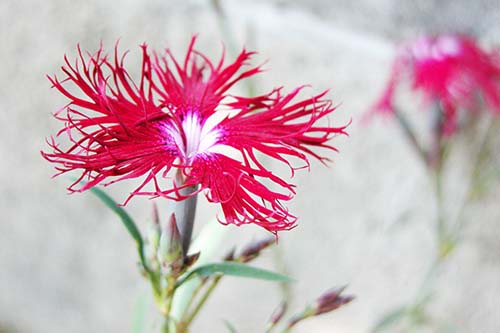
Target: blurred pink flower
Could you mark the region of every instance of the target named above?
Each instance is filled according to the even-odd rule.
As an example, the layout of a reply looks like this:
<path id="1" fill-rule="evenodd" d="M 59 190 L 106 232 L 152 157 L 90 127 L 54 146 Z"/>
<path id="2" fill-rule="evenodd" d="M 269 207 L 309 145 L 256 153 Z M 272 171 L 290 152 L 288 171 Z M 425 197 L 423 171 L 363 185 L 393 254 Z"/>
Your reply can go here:
<path id="1" fill-rule="evenodd" d="M 441 35 L 422 37 L 401 47 L 393 63 L 391 73 L 386 88 L 374 107 L 374 111 L 389 113 L 395 112 L 394 101 L 396 88 L 402 77 L 409 76 L 413 90 L 422 92 L 426 103 L 438 102 L 443 113 L 443 134 L 450 134 L 455 131 L 457 123 L 457 110 L 462 109 L 473 111 L 480 109 L 483 100 L 486 107 L 496 113 L 500 113 L 500 55 L 497 51 L 487 52 L 480 48 L 476 42 L 469 37 L 458 35 Z"/>
<path id="2" fill-rule="evenodd" d="M 306 99 L 297 99 L 304 86 L 286 94 L 281 87 L 261 96 L 249 97 L 228 94 L 228 90 L 237 82 L 261 72 L 261 66 L 250 67 L 249 61 L 254 53 L 243 50 L 232 64 L 224 65 L 224 54 L 216 64 L 194 48 L 195 38 L 193 38 L 183 61 L 179 63 L 168 49 L 164 56 L 148 52 L 146 45 L 142 45 L 142 69 L 139 82 L 135 84 L 124 65 L 124 55 L 120 56 L 116 47 L 113 59 L 108 59 L 101 47 L 95 54 L 85 56 L 79 48 L 79 58 L 73 66 L 65 56 L 64 79 L 50 78 L 53 86 L 69 100 L 69 104 L 56 113 L 55 117 L 66 124 L 57 136 L 65 135 L 72 144 L 67 148 L 61 148 L 52 137 L 49 142 L 52 152 L 41 152 L 47 160 L 56 164 L 59 174 L 75 170 L 81 171 L 81 176 L 69 187 L 70 191 L 83 191 L 99 184 L 107 185 L 122 180 L 143 177 L 141 185 L 134 190 L 124 203 L 136 194 L 180 200 L 187 198 L 179 190 L 197 185 L 198 190 L 188 196 L 204 191 L 209 201 L 221 204 L 225 219 L 222 223 L 242 224 L 254 223 L 272 232 L 291 229 L 297 220 L 280 202 L 292 199 L 295 193 L 293 185 L 266 168 L 257 158 L 258 152 L 289 165 L 291 171 L 309 166 L 308 154 L 324 162 L 328 159 L 312 151 L 312 146 L 336 150 L 327 141 L 337 134 L 345 134 L 344 127 L 319 126 L 318 121 L 332 113 L 335 108 L 330 99 L 325 99 L 326 91 Z M 176 170 L 184 181 L 161 187 L 158 181 L 168 177 Z M 293 166 L 290 159 L 302 160 L 301 166 Z M 282 190 L 276 191 L 269 189 L 270 184 Z M 153 188 L 146 190 L 148 183 Z"/>

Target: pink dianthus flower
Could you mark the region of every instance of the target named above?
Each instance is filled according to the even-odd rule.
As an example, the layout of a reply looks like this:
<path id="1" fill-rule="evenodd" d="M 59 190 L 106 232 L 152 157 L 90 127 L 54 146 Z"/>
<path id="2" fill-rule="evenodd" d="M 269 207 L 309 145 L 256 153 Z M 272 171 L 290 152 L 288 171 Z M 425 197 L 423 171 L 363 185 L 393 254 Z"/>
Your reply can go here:
<path id="1" fill-rule="evenodd" d="M 382 95 L 375 105 L 374 111 L 386 112 L 391 113 L 395 111 L 394 106 L 396 88 L 402 77 L 409 77 L 413 90 L 423 93 L 425 103 L 433 102 L 438 103 L 442 111 L 444 134 L 451 134 L 456 130 L 458 110 L 477 111 L 484 103 L 487 108 L 496 113 L 500 113 L 500 54 L 496 52 L 486 52 L 470 37 L 458 35 L 439 35 L 422 37 L 410 43 L 405 44 L 400 48 L 392 66 L 392 70 L 386 87 Z"/>
<path id="2" fill-rule="evenodd" d="M 73 66 L 65 56 L 64 79 L 49 78 L 56 89 L 69 99 L 69 103 L 54 115 L 66 124 L 56 137 L 66 136 L 72 144 L 63 149 L 52 136 L 48 141 L 52 151 L 41 153 L 49 161 L 55 164 L 59 174 L 77 170 L 81 172 L 80 177 L 69 187 L 69 191 L 83 191 L 99 184 L 107 185 L 127 179 L 141 178 L 141 184 L 132 191 L 125 203 L 136 194 L 180 200 L 204 192 L 209 201 L 220 204 L 224 217 L 223 223 L 240 224 L 254 223 L 274 233 L 294 227 L 296 219 L 281 202 L 292 199 L 295 193 L 294 186 L 259 162 L 259 153 L 287 164 L 292 171 L 309 166 L 308 154 L 323 162 L 329 160 L 310 149 L 318 147 L 336 150 L 328 141 L 334 136 L 344 133 L 345 126 L 331 127 L 317 123 L 336 110 L 330 99 L 325 99 L 326 91 L 305 99 L 297 98 L 304 86 L 287 93 L 279 87 L 266 94 L 254 97 L 244 97 L 227 93 L 233 85 L 262 71 L 260 66 L 250 66 L 249 61 L 254 53 L 242 50 L 233 63 L 225 64 L 224 54 L 216 64 L 194 48 L 194 37 L 182 62 L 177 61 L 168 49 L 163 55 L 149 52 L 146 45 L 142 45 L 142 69 L 138 83 L 134 82 L 124 65 L 125 54 L 120 56 L 116 46 L 113 59 L 108 58 L 101 47 L 95 54 L 86 55 L 79 49 L 79 57 Z M 182 189 L 194 186 L 197 190 L 185 195 Z M 302 160 L 301 166 L 293 166 L 291 159 Z M 182 182 L 177 182 L 175 175 L 182 177 Z M 270 183 L 279 190 L 270 190 Z"/>

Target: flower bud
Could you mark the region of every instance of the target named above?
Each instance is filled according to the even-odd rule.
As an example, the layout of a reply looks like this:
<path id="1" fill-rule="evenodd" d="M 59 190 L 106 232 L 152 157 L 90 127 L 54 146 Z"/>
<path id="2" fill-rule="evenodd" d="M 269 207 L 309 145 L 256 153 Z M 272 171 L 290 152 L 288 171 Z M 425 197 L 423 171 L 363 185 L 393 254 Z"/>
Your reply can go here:
<path id="1" fill-rule="evenodd" d="M 145 254 L 146 259 L 150 268 L 155 271 L 159 268 L 159 264 L 157 259 L 157 255 L 161 233 L 161 229 L 159 221 L 157 209 L 155 204 L 153 204 L 153 216 L 152 220 L 148 221 L 145 239 L 145 244 L 144 248 Z"/>
<path id="2" fill-rule="evenodd" d="M 155 224 L 151 224 L 148 226 L 147 235 L 147 242 L 149 246 L 152 253 L 156 253 L 158 249 L 160 240 L 161 232 L 160 226 Z"/>
<path id="3" fill-rule="evenodd" d="M 234 246 L 224 257 L 224 261 L 234 261 L 235 259 L 235 255 L 236 249 Z"/>
<path id="4" fill-rule="evenodd" d="M 258 257 L 261 251 L 275 243 L 275 241 L 276 241 L 274 237 L 268 237 L 270 238 L 263 239 L 252 243 L 243 249 L 239 257 L 240 261 L 245 263 L 250 261 Z"/>
<path id="5" fill-rule="evenodd" d="M 174 213 L 170 217 L 168 222 L 161 235 L 159 243 L 158 255 L 158 259 L 162 267 L 169 268 L 173 268 L 177 269 L 178 267 L 182 266 L 183 260 L 183 256 L 182 243 L 179 231 L 177 226 L 176 219 Z"/>
<path id="6" fill-rule="evenodd" d="M 271 316 L 269 320 L 269 327 L 273 327 L 274 326 L 281 320 L 287 309 L 287 303 L 284 301 L 282 301 L 279 305 L 274 311 Z"/>
<path id="7" fill-rule="evenodd" d="M 289 330 L 299 322 L 311 317 L 323 314 L 334 310 L 347 303 L 348 303 L 355 298 L 352 296 L 341 296 L 341 294 L 346 287 L 342 287 L 340 288 L 332 289 L 328 291 L 323 294 L 311 305 L 306 307 L 306 309 L 300 313 L 293 316 L 288 322 L 287 326 L 287 330 Z"/>
<path id="8" fill-rule="evenodd" d="M 149 251 L 151 251 L 151 253 L 156 254 L 158 250 L 161 232 L 161 230 L 159 218 L 156 204 L 153 204 L 153 214 L 152 212 L 153 217 L 151 222 L 148 225 L 146 240 L 147 243 L 149 247 Z"/>
<path id="9" fill-rule="evenodd" d="M 314 310 L 314 315 L 318 315 L 332 311 L 338 308 L 343 305 L 348 303 L 355 298 L 352 296 L 341 296 L 341 294 L 345 288 L 345 287 L 338 288 L 332 289 L 326 292 L 317 299 L 315 303 Z"/>

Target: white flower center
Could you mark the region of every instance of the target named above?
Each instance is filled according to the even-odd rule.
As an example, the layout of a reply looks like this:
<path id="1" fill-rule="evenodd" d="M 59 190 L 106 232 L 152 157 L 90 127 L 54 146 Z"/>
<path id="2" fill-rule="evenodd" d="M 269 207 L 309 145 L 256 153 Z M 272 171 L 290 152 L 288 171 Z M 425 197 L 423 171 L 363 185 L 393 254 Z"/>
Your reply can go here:
<path id="1" fill-rule="evenodd" d="M 181 154 L 187 161 L 191 161 L 194 156 L 202 152 L 207 152 L 211 151 L 211 148 L 217 145 L 220 132 L 214 128 L 216 124 L 211 125 L 208 119 L 202 126 L 199 116 L 193 112 L 189 112 L 185 117 L 181 124 L 181 128 L 168 126 L 166 129 L 168 133 L 174 140 Z"/>
<path id="2" fill-rule="evenodd" d="M 433 59 L 437 61 L 440 61 L 448 57 L 454 57 L 459 55 L 461 51 L 461 48 L 458 40 L 450 36 L 442 36 L 436 40 L 432 40 L 427 38 L 422 38 L 416 41 L 411 48 L 411 51 L 414 57 L 418 60 L 428 60 Z"/>

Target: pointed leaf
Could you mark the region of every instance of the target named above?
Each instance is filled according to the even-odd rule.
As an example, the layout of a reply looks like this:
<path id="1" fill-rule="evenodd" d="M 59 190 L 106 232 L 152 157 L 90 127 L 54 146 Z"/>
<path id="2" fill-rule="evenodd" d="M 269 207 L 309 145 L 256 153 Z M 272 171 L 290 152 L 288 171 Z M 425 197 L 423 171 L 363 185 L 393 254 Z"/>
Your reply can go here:
<path id="1" fill-rule="evenodd" d="M 183 278 L 178 283 L 179 286 L 186 281 L 195 276 L 207 277 L 216 274 L 230 275 L 231 276 L 249 278 L 272 281 L 290 282 L 293 280 L 287 276 L 278 273 L 263 269 L 250 266 L 245 264 L 233 262 L 224 262 L 220 263 L 214 263 L 201 266 L 191 271 Z"/>
<path id="2" fill-rule="evenodd" d="M 140 232 L 135 223 L 128 213 L 121 207 L 107 194 L 103 191 L 96 187 L 93 187 L 89 190 L 95 195 L 108 207 L 119 216 L 119 217 L 129 233 L 132 237 L 138 244 L 142 244 L 143 241 Z"/>
<path id="3" fill-rule="evenodd" d="M 110 196 L 103 191 L 96 187 L 93 187 L 89 190 L 95 195 L 108 207 L 119 216 L 120 220 L 136 243 L 137 249 L 139 255 L 140 261 L 142 266 L 150 277 L 155 289 L 158 289 L 154 275 L 154 273 L 150 269 L 146 262 L 144 251 L 144 242 L 140 232 L 138 228 L 133 220 L 127 212 L 123 208 L 119 206 L 117 202 L 113 200 Z"/>

